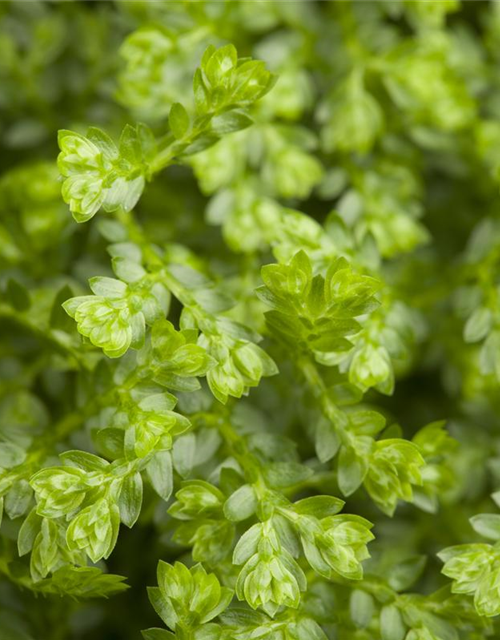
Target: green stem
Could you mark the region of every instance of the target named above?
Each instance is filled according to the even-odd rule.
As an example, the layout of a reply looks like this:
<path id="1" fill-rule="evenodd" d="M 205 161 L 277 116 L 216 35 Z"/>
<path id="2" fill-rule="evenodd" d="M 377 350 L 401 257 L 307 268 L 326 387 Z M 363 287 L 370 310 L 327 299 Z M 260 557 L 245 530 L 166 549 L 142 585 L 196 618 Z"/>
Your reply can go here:
<path id="1" fill-rule="evenodd" d="M 197 118 L 194 122 L 192 129 L 181 139 L 177 140 L 170 131 L 159 142 L 159 151 L 149 164 L 148 173 L 148 180 L 152 179 L 154 175 L 173 163 L 174 161 L 178 162 L 184 151 L 201 137 L 210 131 L 210 124 L 213 117 L 217 115 L 216 111 Z"/>
<path id="2" fill-rule="evenodd" d="M 32 318 L 28 315 L 21 315 L 8 305 L 0 304 L 0 318 L 5 318 L 10 320 L 34 334 L 41 341 L 52 346 L 54 350 L 70 356 L 81 369 L 90 369 L 89 365 L 85 362 L 85 358 L 81 356 L 77 349 L 72 348 L 58 338 L 58 335 L 49 327 L 47 327 L 40 323 L 37 318 Z"/>
<path id="3" fill-rule="evenodd" d="M 307 356 L 298 359 L 296 364 L 303 375 L 308 385 L 312 392 L 319 401 L 322 412 L 335 429 L 343 444 L 349 444 L 349 438 L 346 430 L 347 420 L 344 412 L 337 407 L 330 395 L 323 379 L 315 363 L 312 358 Z"/>
<path id="4" fill-rule="evenodd" d="M 206 311 L 198 304 L 190 291 L 182 285 L 165 264 L 158 255 L 139 224 L 135 219 L 132 212 L 118 211 L 118 220 L 127 228 L 130 240 L 139 245 L 143 252 L 146 265 L 154 272 L 156 273 L 157 277 L 181 303 L 185 307 L 189 309 L 198 323 L 200 329 L 206 334 L 216 335 L 220 333 L 217 327 L 215 316 Z"/>
<path id="5" fill-rule="evenodd" d="M 202 308 L 196 301 L 191 292 L 180 283 L 166 266 L 162 271 L 162 281 L 170 291 L 179 301 L 186 308 L 191 312 L 196 320 L 201 331 L 205 334 L 216 335 L 221 333 L 217 327 L 216 317 Z"/>
<path id="6" fill-rule="evenodd" d="M 231 423 L 229 414 L 225 411 L 225 415 L 220 416 L 216 422 L 216 426 L 231 454 L 239 463 L 248 479 L 255 487 L 256 491 L 259 495 L 264 493 L 268 490 L 262 474 L 262 466 L 256 456 L 250 451 L 245 438 L 240 435 L 234 428 Z"/>
<path id="7" fill-rule="evenodd" d="M 78 410 L 67 415 L 54 425 L 52 429 L 33 444 L 32 448 L 28 453 L 26 459 L 19 465 L 6 471 L 4 475 L 0 475 L 0 484 L 3 494 L 16 482 L 23 480 L 27 480 L 40 468 L 40 464 L 55 450 L 58 444 L 64 441 L 75 431 L 102 406 L 105 406 L 114 395 L 114 389 L 109 392 L 92 400 L 84 407 L 79 408 Z"/>

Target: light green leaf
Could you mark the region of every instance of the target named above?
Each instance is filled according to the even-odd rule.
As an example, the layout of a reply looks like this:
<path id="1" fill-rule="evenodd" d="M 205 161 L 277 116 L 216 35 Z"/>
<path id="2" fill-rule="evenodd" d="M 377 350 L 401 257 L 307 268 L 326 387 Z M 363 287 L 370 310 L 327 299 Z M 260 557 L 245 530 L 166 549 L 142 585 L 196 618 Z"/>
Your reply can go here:
<path id="1" fill-rule="evenodd" d="M 257 499 L 254 488 L 250 485 L 244 485 L 231 495 L 225 503 L 224 506 L 224 514 L 229 520 L 237 522 L 244 520 L 251 516 L 255 511 L 257 504 Z"/>
<path id="2" fill-rule="evenodd" d="M 146 468 L 147 475 L 154 489 L 163 500 L 167 501 L 172 493 L 173 487 L 173 476 L 172 455 L 170 451 L 159 451 L 154 453 Z"/>
<path id="3" fill-rule="evenodd" d="M 394 605 L 388 605 L 382 608 L 380 616 L 380 624 L 382 640 L 403 640 L 407 630 L 400 612 L 398 608 Z"/>
<path id="4" fill-rule="evenodd" d="M 121 485 L 118 503 L 121 521 L 130 528 L 135 524 L 140 514 L 142 503 L 143 486 L 141 473 L 137 472 L 127 476 Z"/>
<path id="5" fill-rule="evenodd" d="M 483 537 L 496 541 L 500 540 L 500 514 L 481 514 L 472 517 L 470 520 L 473 529 Z"/>
<path id="6" fill-rule="evenodd" d="M 180 103 L 174 103 L 170 109 L 169 122 L 170 127 L 176 139 L 182 139 L 186 134 L 190 125 L 190 118 L 184 106 Z"/>

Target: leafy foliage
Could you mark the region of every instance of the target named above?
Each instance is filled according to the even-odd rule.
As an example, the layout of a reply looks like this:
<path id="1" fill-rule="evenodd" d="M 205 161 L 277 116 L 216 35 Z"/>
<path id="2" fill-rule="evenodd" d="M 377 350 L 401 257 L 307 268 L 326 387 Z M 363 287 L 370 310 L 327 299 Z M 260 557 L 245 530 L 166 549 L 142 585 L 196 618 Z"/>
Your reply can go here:
<path id="1" fill-rule="evenodd" d="M 500 331 L 498 187 L 500 4 L 486 1 L 260 2 L 231 1 L 50 3 L 39 1 L 1 3 L 0 335 L 0 640 L 111 638 L 157 640 L 469 640 L 499 637 L 500 595 L 499 433 Z"/>

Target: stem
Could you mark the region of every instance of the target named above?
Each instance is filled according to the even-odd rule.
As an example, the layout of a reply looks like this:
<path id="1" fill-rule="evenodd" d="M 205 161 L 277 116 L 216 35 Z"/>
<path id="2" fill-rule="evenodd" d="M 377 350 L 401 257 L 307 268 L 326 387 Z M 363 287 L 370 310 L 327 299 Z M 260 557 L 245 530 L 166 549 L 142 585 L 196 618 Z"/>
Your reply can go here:
<path id="1" fill-rule="evenodd" d="M 324 381 L 314 361 L 309 357 L 303 357 L 298 359 L 296 363 L 299 369 L 302 373 L 309 387 L 319 401 L 322 412 L 336 430 L 343 444 L 349 444 L 350 441 L 346 430 L 347 420 L 344 412 L 338 408 L 330 396 Z"/>
<path id="2" fill-rule="evenodd" d="M 164 283 L 170 291 L 179 301 L 186 308 L 192 313 L 198 324 L 199 329 L 205 334 L 213 335 L 219 335 L 220 331 L 217 326 L 216 316 L 208 312 L 199 305 L 191 293 L 170 273 L 167 266 L 162 270 L 162 279 Z"/>
<path id="3" fill-rule="evenodd" d="M 59 339 L 51 328 L 46 329 L 36 319 L 32 319 L 27 315 L 21 315 L 9 306 L 1 304 L 0 307 L 0 318 L 5 318 L 14 322 L 32 333 L 43 342 L 49 344 L 57 351 L 65 353 L 73 358 L 79 368 L 90 370 L 88 365 L 78 351 Z"/>
<path id="4" fill-rule="evenodd" d="M 173 163 L 174 160 L 178 160 L 187 147 L 195 143 L 200 137 L 209 132 L 212 118 L 217 115 L 216 110 L 203 116 L 196 118 L 190 131 L 181 139 L 177 140 L 171 132 L 167 133 L 159 142 L 160 151 L 156 155 L 149 164 L 148 174 L 147 178 L 150 180 L 157 173 Z"/>
<path id="5" fill-rule="evenodd" d="M 263 476 L 260 462 L 256 456 L 250 451 L 245 438 L 238 433 L 231 424 L 227 410 L 215 421 L 215 425 L 229 450 L 234 458 L 238 461 L 249 481 L 254 484 L 257 493 L 261 498 L 268 489 L 265 482 Z"/>
<path id="6" fill-rule="evenodd" d="M 132 212 L 119 211 L 118 216 L 119 221 L 126 227 L 129 234 L 130 240 L 139 245 L 143 251 L 146 264 L 151 270 L 157 273 L 158 280 L 162 282 L 179 301 L 182 305 L 190 310 L 197 321 L 201 330 L 205 333 L 215 335 L 220 333 L 217 327 L 215 316 L 204 310 L 196 301 L 191 292 L 178 281 L 158 255 L 139 224 L 134 218 Z"/>
<path id="7" fill-rule="evenodd" d="M 71 433 L 75 431 L 103 405 L 105 405 L 114 396 L 114 388 L 111 391 L 91 401 L 85 406 L 67 415 L 54 425 L 50 432 L 34 442 L 35 448 L 28 452 L 26 459 L 18 466 L 8 470 L 4 476 L 0 475 L 1 494 L 5 494 L 8 489 L 17 481 L 29 479 L 34 472 L 39 469 L 41 463 L 47 456 L 51 454 L 59 443 L 67 439 Z"/>

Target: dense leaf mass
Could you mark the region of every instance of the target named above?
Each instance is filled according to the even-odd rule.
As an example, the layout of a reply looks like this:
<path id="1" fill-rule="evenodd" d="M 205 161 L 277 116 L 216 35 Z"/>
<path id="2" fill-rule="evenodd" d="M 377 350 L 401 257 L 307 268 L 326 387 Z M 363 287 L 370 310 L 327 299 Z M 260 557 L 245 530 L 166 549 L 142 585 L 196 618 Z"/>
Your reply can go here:
<path id="1" fill-rule="evenodd" d="M 263 1 L 227 0 L 3 1 L 0 12 L 0 640 L 476 640 L 500 638 L 500 74 L 500 3 L 486 0 Z"/>

